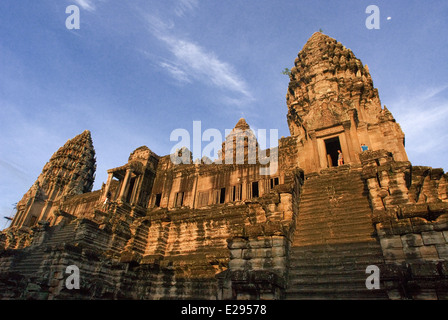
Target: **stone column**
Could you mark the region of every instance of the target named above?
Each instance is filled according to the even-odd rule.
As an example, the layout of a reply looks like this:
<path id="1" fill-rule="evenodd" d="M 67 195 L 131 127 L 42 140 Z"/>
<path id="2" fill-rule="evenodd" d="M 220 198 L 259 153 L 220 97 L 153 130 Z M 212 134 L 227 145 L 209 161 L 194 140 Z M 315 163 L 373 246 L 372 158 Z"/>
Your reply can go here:
<path id="1" fill-rule="evenodd" d="M 345 163 L 351 163 L 355 162 L 355 152 L 353 146 L 353 140 L 351 134 L 351 125 L 350 121 L 344 121 L 343 124 L 344 132 L 344 136 L 346 141 L 346 145 L 348 150 L 348 154 L 345 156 L 346 160 Z M 342 144 L 341 147 L 342 149 Z"/>
<path id="2" fill-rule="evenodd" d="M 109 174 L 108 172 L 108 177 L 105 188 L 104 192 L 103 197 L 106 197 L 108 192 L 109 192 L 110 188 L 110 185 L 113 178 L 113 174 L 111 171 Z"/>
<path id="3" fill-rule="evenodd" d="M 350 132 L 351 140 L 354 152 L 354 156 L 353 161 L 356 161 L 356 163 L 360 163 L 359 157 L 357 155 L 361 152 L 359 139 L 358 136 L 357 129 L 357 125 L 355 119 L 355 114 L 356 110 L 355 109 L 351 109 L 350 111 L 349 109 L 350 121 Z M 371 143 L 369 142 L 363 142 L 366 143 Z"/>
<path id="4" fill-rule="evenodd" d="M 319 156 L 317 142 L 316 136 L 316 132 L 315 131 L 311 131 L 310 130 L 309 135 L 311 139 L 314 157 L 314 166 L 316 171 L 319 171 L 321 168 L 320 161 L 321 163 Z"/>
<path id="5" fill-rule="evenodd" d="M 243 184 L 243 195 L 242 200 L 246 200 L 251 198 L 251 189 L 248 188 L 251 188 L 251 184 L 246 178 Z"/>
<path id="6" fill-rule="evenodd" d="M 139 193 L 140 195 L 141 188 L 141 184 L 143 177 L 143 175 L 140 175 L 135 178 L 135 179 L 133 191 L 132 190 L 133 194 L 130 200 L 130 203 L 133 204 L 137 204 L 138 198 Z"/>
<path id="7" fill-rule="evenodd" d="M 130 168 L 129 167 L 126 171 L 126 173 L 123 181 L 118 199 L 121 201 L 124 201 L 126 197 L 126 193 L 128 189 L 131 172 L 132 172 Z"/>
<path id="8" fill-rule="evenodd" d="M 199 178 L 199 174 L 198 165 L 195 165 L 195 178 L 194 187 L 192 191 L 192 195 L 191 199 L 192 203 L 191 204 L 191 208 L 195 209 L 197 206 L 197 200 L 196 202 L 197 194 L 197 187 Z"/>

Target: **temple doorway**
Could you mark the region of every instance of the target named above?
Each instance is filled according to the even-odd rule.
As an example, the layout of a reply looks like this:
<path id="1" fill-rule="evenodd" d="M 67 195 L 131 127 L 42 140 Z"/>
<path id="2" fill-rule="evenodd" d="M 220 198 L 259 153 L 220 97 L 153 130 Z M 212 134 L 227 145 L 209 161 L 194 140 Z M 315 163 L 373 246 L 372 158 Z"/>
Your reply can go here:
<path id="1" fill-rule="evenodd" d="M 326 153 L 327 157 L 327 163 L 328 167 L 333 167 L 338 166 L 338 150 L 341 150 L 341 147 L 340 142 L 338 137 L 336 137 L 325 140 Z"/>

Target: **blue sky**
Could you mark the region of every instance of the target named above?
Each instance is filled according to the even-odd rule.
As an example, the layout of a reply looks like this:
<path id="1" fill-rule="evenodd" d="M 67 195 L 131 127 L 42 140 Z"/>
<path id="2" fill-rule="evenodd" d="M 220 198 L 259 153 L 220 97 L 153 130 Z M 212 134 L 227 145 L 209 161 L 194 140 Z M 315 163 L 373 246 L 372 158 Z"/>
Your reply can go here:
<path id="1" fill-rule="evenodd" d="M 447 154 L 444 150 L 447 141 L 448 99 L 447 59 L 448 55 L 448 2 L 347 0 L 335 1 L 263 0 L 202 1 L 198 0 L 134 1 L 102 0 L 1 0 L 0 9 L 0 216 L 11 216 L 13 206 L 31 186 L 52 154 L 69 139 L 87 129 L 91 131 L 97 157 L 96 190 L 106 179 L 106 170 L 125 164 L 130 153 L 139 146 L 145 145 L 159 155 L 167 155 L 174 143 L 170 141 L 170 133 L 177 128 L 192 129 L 193 121 L 202 121 L 202 128 L 232 129 L 241 116 L 255 129 L 279 129 L 279 137 L 289 135 L 286 120 L 287 109 L 285 99 L 289 78 L 281 73 L 282 69 L 292 67 L 296 56 L 311 35 L 320 29 L 352 50 L 363 63 L 368 65 L 383 105 L 388 107 L 405 132 L 408 156 L 414 165 L 425 165 L 447 169 Z M 370 30 L 365 27 L 367 5 L 376 4 L 380 10 L 380 30 Z M 73 4 L 80 8 L 80 30 L 67 30 L 65 8 Z"/>

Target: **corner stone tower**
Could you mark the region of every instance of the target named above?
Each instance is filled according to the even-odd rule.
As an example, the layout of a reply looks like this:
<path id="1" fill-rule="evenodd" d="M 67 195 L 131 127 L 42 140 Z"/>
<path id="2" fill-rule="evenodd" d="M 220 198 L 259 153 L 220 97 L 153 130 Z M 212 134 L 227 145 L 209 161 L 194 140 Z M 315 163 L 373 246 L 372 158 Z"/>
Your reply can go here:
<path id="1" fill-rule="evenodd" d="M 31 227 L 41 220 L 51 220 L 53 203 L 61 199 L 66 196 L 76 195 L 92 191 L 96 166 L 95 153 L 92 142 L 90 131 L 86 130 L 84 132 L 69 140 L 56 152 L 52 156 L 45 166 L 34 184 L 17 204 L 17 213 L 10 227 Z"/>
<path id="2" fill-rule="evenodd" d="M 297 137 L 299 142 L 299 151 L 298 164 L 306 173 L 317 172 L 322 169 L 337 165 L 337 151 L 342 150 L 345 164 L 360 164 L 359 154 L 361 150 L 361 144 L 366 144 L 370 150 L 384 149 L 392 152 L 395 160 L 400 161 L 408 161 L 404 146 L 404 134 L 386 107 L 382 108 L 377 88 L 375 88 L 367 66 L 363 66 L 362 62 L 354 56 L 353 52 L 334 39 L 319 32 L 315 32 L 307 42 L 295 60 L 295 65 L 291 70 L 290 81 L 286 98 L 288 109 L 287 119 L 291 135 Z"/>

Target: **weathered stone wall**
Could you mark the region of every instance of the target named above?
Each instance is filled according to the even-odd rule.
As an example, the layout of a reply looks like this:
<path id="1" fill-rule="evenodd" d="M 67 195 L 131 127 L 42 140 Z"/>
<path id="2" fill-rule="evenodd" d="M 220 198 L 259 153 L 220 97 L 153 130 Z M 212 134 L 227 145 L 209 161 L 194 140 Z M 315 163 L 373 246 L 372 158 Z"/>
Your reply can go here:
<path id="1" fill-rule="evenodd" d="M 368 145 L 371 150 L 385 149 L 394 153 L 396 160 L 406 161 L 407 157 L 404 147 L 404 134 L 388 109 L 382 107 L 378 92 L 374 86 L 368 67 L 357 58 L 352 51 L 334 39 L 317 31 L 307 42 L 299 53 L 290 72 L 290 80 L 286 97 L 288 108 L 287 120 L 291 135 L 297 137 L 299 144 L 299 151 L 297 155 L 298 165 L 307 173 L 318 172 L 322 169 L 329 167 L 328 156 L 337 157 L 332 150 L 328 150 L 325 140 L 336 139 L 341 143 L 338 147 L 342 152 L 346 164 L 359 164 L 358 154 L 362 143 Z"/>
<path id="2" fill-rule="evenodd" d="M 368 185 L 370 198 L 373 210 L 373 219 L 381 244 L 385 261 L 389 268 L 402 276 L 388 282 L 390 294 L 392 298 L 446 299 L 448 286 L 448 203 L 446 195 L 446 176 L 441 169 L 432 169 L 428 167 L 413 167 L 410 163 L 394 161 L 393 155 L 383 150 L 367 152 L 361 155 L 364 167 L 364 177 Z"/>

